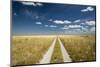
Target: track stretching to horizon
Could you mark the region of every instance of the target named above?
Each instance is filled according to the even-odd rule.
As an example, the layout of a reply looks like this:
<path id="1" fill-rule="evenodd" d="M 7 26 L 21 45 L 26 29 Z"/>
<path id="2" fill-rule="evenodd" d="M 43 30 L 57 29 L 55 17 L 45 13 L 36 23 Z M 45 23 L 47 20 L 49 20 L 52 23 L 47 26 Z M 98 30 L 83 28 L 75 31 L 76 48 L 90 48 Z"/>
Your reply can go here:
<path id="1" fill-rule="evenodd" d="M 57 39 L 59 43 L 61 48 L 60 50 L 61 50 L 63 58 L 63 62 L 72 62 L 72 60 L 69 55 L 64 46 L 63 45 L 63 44 L 60 39 L 59 37 L 56 37 L 53 41 L 51 45 L 47 51 L 44 55 L 42 59 L 40 60 L 38 64 L 43 64 L 50 63 L 51 58 L 56 44 Z"/>

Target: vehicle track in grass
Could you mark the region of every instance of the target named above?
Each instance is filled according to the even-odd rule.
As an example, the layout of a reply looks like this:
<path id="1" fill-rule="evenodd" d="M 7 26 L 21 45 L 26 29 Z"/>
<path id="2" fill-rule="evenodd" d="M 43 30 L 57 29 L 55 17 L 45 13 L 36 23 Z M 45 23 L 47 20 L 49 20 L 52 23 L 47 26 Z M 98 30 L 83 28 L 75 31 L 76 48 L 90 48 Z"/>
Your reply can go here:
<path id="1" fill-rule="evenodd" d="M 57 40 L 55 44 L 54 50 L 52 56 L 50 63 L 60 63 L 65 62 L 63 60 L 63 56 L 61 50 L 60 44 L 58 40 L 58 37 Z"/>
<path id="2" fill-rule="evenodd" d="M 55 44 L 57 39 L 55 38 L 48 50 L 44 55 L 42 59 L 40 60 L 39 64 L 43 64 L 50 63 L 51 58 L 54 48 Z"/>
<path id="3" fill-rule="evenodd" d="M 59 37 L 58 40 L 60 44 L 61 50 L 63 57 L 64 62 L 72 62 L 72 60 L 69 55 L 64 46 Z"/>
<path id="4" fill-rule="evenodd" d="M 72 62 L 72 60 L 69 55 L 67 51 L 66 51 L 64 46 L 63 45 L 63 44 L 60 39 L 59 37 L 56 37 L 52 43 L 48 50 L 44 55 L 42 59 L 40 60 L 39 64 L 46 64 L 52 62 L 50 61 L 54 61 L 54 59 L 52 59 L 53 55 L 54 55 L 54 51 L 56 50 L 53 49 L 59 48 L 58 52 L 59 51 L 58 53 L 62 54 L 58 56 L 58 60 L 60 56 L 62 56 L 62 60 L 64 60 L 61 62 Z M 56 44 L 56 43 L 58 40 L 58 44 Z M 57 61 L 58 62 L 53 62 L 55 63 L 59 62 Z M 55 51 L 57 52 L 57 50 Z M 58 48 L 57 46 L 58 45 Z"/>

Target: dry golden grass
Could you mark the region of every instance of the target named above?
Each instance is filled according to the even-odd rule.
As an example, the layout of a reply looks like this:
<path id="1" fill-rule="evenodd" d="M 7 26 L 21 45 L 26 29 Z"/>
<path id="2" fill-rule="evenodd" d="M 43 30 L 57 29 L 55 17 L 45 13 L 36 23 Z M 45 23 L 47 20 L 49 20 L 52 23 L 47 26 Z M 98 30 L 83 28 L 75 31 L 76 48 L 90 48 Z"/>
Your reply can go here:
<path id="1" fill-rule="evenodd" d="M 73 62 L 84 61 L 95 61 L 96 59 L 96 52 L 95 54 L 96 50 L 95 47 L 96 49 L 95 36 L 70 36 L 72 37 L 68 36 L 63 37 L 65 36 L 61 37 L 60 37 L 62 42 L 64 45 L 69 54 L 73 61 Z"/>
<path id="2" fill-rule="evenodd" d="M 20 65 L 35 64 L 39 62 L 39 61 L 43 56 L 48 49 L 52 42 L 54 38 L 52 37 L 40 37 L 42 36 L 38 37 L 36 37 L 32 36 L 34 37 L 30 36 L 29 37 L 27 36 L 13 36 L 12 39 L 12 65 Z"/>

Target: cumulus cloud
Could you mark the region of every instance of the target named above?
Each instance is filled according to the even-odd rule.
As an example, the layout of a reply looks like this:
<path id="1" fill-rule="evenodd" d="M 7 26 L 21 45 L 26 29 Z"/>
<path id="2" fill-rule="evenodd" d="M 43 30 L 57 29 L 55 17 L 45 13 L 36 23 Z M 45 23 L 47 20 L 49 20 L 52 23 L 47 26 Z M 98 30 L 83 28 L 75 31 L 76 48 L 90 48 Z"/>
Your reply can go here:
<path id="1" fill-rule="evenodd" d="M 90 31 L 93 32 L 95 32 L 95 27 L 91 27 Z"/>
<path id="2" fill-rule="evenodd" d="M 62 21 L 66 24 L 69 23 L 71 23 L 71 21 L 66 20 Z"/>
<path id="3" fill-rule="evenodd" d="M 86 21 L 86 24 L 89 25 L 95 25 L 95 21 Z"/>
<path id="4" fill-rule="evenodd" d="M 83 33 L 88 32 L 90 33 L 91 32 L 95 32 L 95 26 L 94 26 L 90 28 L 79 25 L 65 25 L 65 26 L 60 29 L 62 29 L 67 32 L 72 32 L 70 33 L 77 32 L 85 32 Z"/>
<path id="5" fill-rule="evenodd" d="M 69 34 L 67 33 L 71 34 L 74 34 L 78 32 L 78 33 L 83 32 L 81 29 L 73 29 L 69 30 L 63 30 L 65 31 L 63 32 Z"/>
<path id="6" fill-rule="evenodd" d="M 64 21 L 60 20 L 55 20 L 54 23 L 59 24 L 67 24 L 71 23 L 71 21 L 65 20 Z"/>
<path id="7" fill-rule="evenodd" d="M 43 4 L 41 3 L 37 3 L 26 1 L 28 2 L 20 2 L 24 5 L 28 5 L 37 6 L 43 6 Z"/>
<path id="8" fill-rule="evenodd" d="M 79 25 L 66 25 L 60 29 L 68 29 L 73 28 L 71 29 L 77 28 L 81 28 L 83 26 Z"/>
<path id="9" fill-rule="evenodd" d="M 69 29 L 69 26 L 65 25 L 65 26 L 60 29 Z"/>
<path id="10" fill-rule="evenodd" d="M 48 25 L 44 25 L 46 27 L 50 27 Z"/>
<path id="11" fill-rule="evenodd" d="M 50 25 L 49 27 L 56 28 L 58 26 L 54 25 Z"/>
<path id="12" fill-rule="evenodd" d="M 40 6 L 44 6 L 43 5 L 42 3 L 36 3 L 36 5 Z"/>
<path id="13" fill-rule="evenodd" d="M 77 23 L 81 21 L 80 19 L 76 20 L 73 22 Z"/>
<path id="14" fill-rule="evenodd" d="M 36 24 L 43 24 L 40 22 L 36 22 Z"/>
<path id="15" fill-rule="evenodd" d="M 46 27 L 56 28 L 58 26 L 54 25 L 43 25 Z"/>
<path id="16" fill-rule="evenodd" d="M 82 30 L 80 29 L 73 29 L 77 32 L 82 32 Z"/>
<path id="17" fill-rule="evenodd" d="M 88 7 L 86 8 L 81 10 L 81 12 L 93 11 L 95 9 L 92 7 Z"/>
<path id="18" fill-rule="evenodd" d="M 85 23 L 81 23 L 79 24 L 85 25 Z"/>
<path id="19" fill-rule="evenodd" d="M 69 28 L 81 28 L 83 26 L 79 25 L 69 25 Z"/>
<path id="20" fill-rule="evenodd" d="M 84 26 L 81 27 L 82 31 L 87 32 L 88 30 L 88 28 L 86 27 L 82 27 Z"/>
<path id="21" fill-rule="evenodd" d="M 64 22 L 59 20 L 55 20 L 54 23 L 59 24 L 63 24 Z"/>

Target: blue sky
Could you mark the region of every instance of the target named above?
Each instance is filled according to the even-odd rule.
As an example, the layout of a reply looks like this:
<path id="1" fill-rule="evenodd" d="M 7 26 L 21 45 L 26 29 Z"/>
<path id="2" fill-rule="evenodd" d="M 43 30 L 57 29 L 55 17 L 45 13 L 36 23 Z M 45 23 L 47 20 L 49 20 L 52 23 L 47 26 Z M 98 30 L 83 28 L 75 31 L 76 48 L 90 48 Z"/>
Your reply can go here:
<path id="1" fill-rule="evenodd" d="M 69 34 L 73 35 L 78 34 L 95 34 L 95 30 L 96 18 L 95 13 L 96 15 L 96 8 L 95 6 L 85 5 L 80 5 L 64 4 L 50 3 L 34 2 L 15 1 L 13 1 L 12 4 L 12 33 L 18 35 L 33 35 L 31 34 L 44 35 L 46 34 L 50 35 L 55 34 L 53 35 L 58 34 Z"/>

